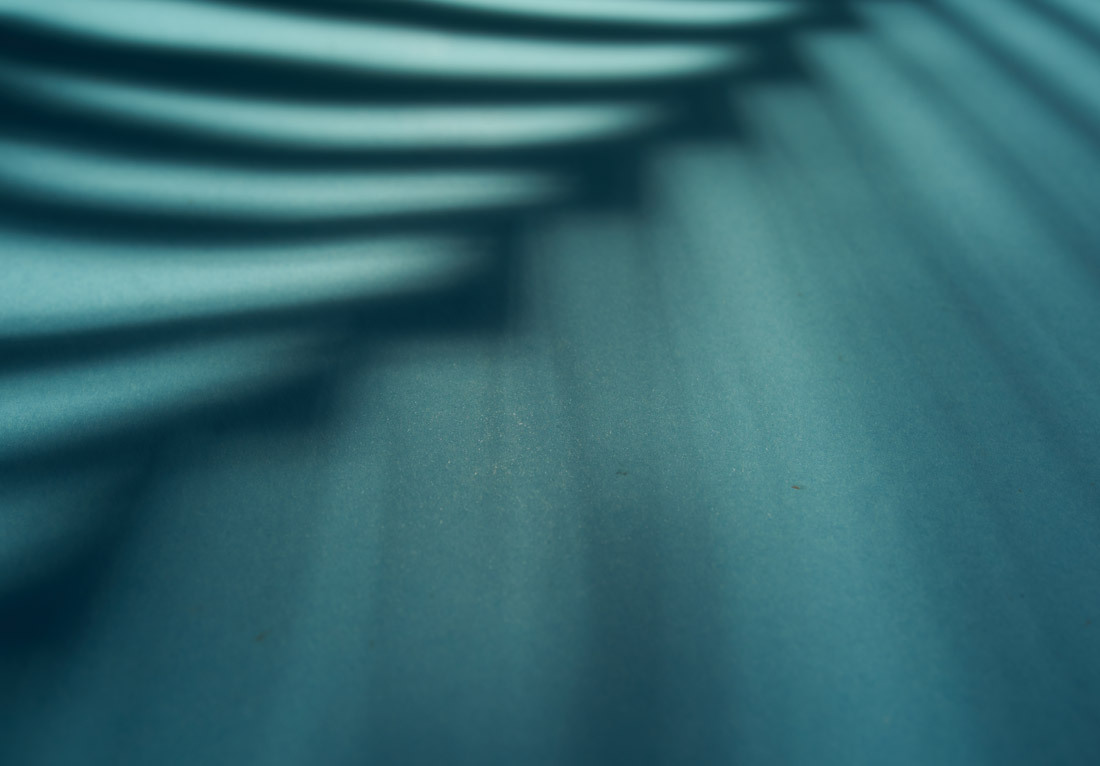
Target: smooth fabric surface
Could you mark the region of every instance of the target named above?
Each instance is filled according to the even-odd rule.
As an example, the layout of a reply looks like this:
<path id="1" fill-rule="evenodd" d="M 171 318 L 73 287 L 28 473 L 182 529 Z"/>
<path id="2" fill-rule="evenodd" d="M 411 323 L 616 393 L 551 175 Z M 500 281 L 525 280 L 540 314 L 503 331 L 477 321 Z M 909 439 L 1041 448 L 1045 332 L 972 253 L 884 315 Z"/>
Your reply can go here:
<path id="1" fill-rule="evenodd" d="M 57 521 L 106 540 L 33 598 L 61 598 L 62 609 L 31 630 L 9 623 L 0 655 L 0 764 L 1058 764 L 1100 763 L 1100 215 L 1100 14 L 1085 0 L 857 3 L 858 24 L 791 38 L 796 73 L 712 90 L 720 129 L 645 145 L 626 205 L 572 204 L 522 215 L 476 304 L 420 321 L 361 320 L 344 326 L 322 378 L 215 417 L 187 418 L 159 434 L 153 449 L 102 457 L 125 490 L 80 489 L 83 522 Z M 39 613 L 22 601 L 1 619 Z M 74 469 L 55 484 L 83 481 Z"/>

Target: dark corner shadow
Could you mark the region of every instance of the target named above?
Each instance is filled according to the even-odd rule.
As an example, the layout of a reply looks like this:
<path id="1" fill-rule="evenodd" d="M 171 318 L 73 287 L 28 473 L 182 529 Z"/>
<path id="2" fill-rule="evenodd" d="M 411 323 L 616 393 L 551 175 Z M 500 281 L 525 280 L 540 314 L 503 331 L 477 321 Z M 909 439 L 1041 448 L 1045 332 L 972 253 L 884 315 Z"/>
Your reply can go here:
<path id="1" fill-rule="evenodd" d="M 52 551 L 48 561 L 36 563 L 35 572 L 14 581 L 0 582 L 0 651 L 23 655 L 45 651 L 60 644 L 75 644 L 82 636 L 81 627 L 89 621 L 95 601 L 94 596 L 104 583 L 115 555 L 132 533 L 138 507 L 156 459 L 147 451 L 118 448 L 111 455 L 122 457 L 129 463 L 129 469 L 116 479 L 108 491 L 82 496 L 77 503 L 81 517 L 95 517 L 95 522 L 78 524 L 83 538 L 66 546 L 63 552 Z M 94 471 L 110 472 L 114 468 L 99 449 L 0 463 L 0 477 L 6 496 L 20 489 L 33 495 L 35 485 L 56 485 L 73 475 Z M 56 511 L 35 500 L 35 513 L 48 514 Z"/>
<path id="2" fill-rule="evenodd" d="M 116 555 L 131 538 L 146 489 L 165 447 L 183 430 L 199 428 L 239 432 L 251 429 L 268 433 L 273 429 L 296 429 L 313 426 L 318 419 L 331 416 L 333 377 L 317 374 L 288 383 L 271 392 L 177 413 L 175 417 L 160 420 L 141 431 L 112 435 L 46 453 L 30 454 L 0 462 L 0 480 L 12 485 L 14 476 L 23 484 L 64 482 L 69 476 L 101 467 L 111 460 L 128 462 L 131 468 L 113 490 L 95 500 L 85 497 L 81 502 L 95 505 L 81 509 L 83 515 L 94 515 L 97 520 L 80 544 L 28 581 L 0 583 L 0 625 L 11 626 L 0 631 L 0 647 L 7 651 L 43 650 L 61 643 L 79 641 L 82 625 L 89 620 L 97 591 L 104 585 Z"/>
<path id="3" fill-rule="evenodd" d="M 80 641 L 83 626 L 90 620 L 98 591 L 104 587 L 118 552 L 132 539 L 149 482 L 158 474 L 159 463 L 189 431 L 240 433 L 251 431 L 270 435 L 275 430 L 301 430 L 315 427 L 318 421 L 334 417 L 335 388 L 339 377 L 338 360 L 326 369 L 299 375 L 263 392 L 253 391 L 233 398 L 172 412 L 168 416 L 82 441 L 74 440 L 55 449 L 31 451 L 0 461 L 0 479 L 7 494 L 21 488 L 33 500 L 36 488 L 66 482 L 70 477 L 126 466 L 113 490 L 90 497 L 85 493 L 71 505 L 83 516 L 95 516 L 96 522 L 87 526 L 82 540 L 55 560 L 48 561 L 34 577 L 0 584 L 0 650 L 7 652 L 36 652 Z"/>

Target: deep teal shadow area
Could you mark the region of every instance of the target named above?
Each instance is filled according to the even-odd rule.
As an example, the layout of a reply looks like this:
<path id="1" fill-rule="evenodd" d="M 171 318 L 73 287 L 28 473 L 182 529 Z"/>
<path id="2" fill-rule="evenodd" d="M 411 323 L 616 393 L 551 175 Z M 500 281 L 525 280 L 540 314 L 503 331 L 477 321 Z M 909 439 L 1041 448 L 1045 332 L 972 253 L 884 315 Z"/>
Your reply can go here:
<path id="1" fill-rule="evenodd" d="M 406 2 L 259 0 L 0 0 L 0 765 L 177 764 L 819 765 L 823 764 L 1100 764 L 1100 220 L 1093 209 L 1100 196 L 1100 12 L 1088 0 L 746 1 L 738 0 L 410 0 Z"/>

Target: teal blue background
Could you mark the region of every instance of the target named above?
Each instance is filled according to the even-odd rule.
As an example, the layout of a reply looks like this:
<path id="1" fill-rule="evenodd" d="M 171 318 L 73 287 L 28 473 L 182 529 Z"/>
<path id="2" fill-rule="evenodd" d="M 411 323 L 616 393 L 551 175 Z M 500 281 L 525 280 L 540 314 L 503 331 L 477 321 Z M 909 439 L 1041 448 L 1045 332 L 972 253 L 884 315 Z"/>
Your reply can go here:
<path id="1" fill-rule="evenodd" d="M 798 35 L 791 47 L 797 75 L 715 87 L 709 107 L 727 122 L 704 136 L 663 138 L 638 152 L 627 207 L 580 202 L 522 216 L 465 298 L 318 322 L 322 333 L 341 337 L 321 376 L 157 429 L 154 437 L 60 463 L 42 457 L 4 469 L 10 508 L 6 535 L 32 534 L 50 507 L 55 559 L 20 560 L 0 616 L 0 762 L 7 764 L 697 764 L 1087 764 L 1100 762 L 1100 222 L 1100 65 L 1097 14 L 1086 2 L 858 3 L 856 24 Z M 233 361 L 263 377 L 272 369 L 231 348 L 219 357 L 133 373 L 171 381 Z"/>

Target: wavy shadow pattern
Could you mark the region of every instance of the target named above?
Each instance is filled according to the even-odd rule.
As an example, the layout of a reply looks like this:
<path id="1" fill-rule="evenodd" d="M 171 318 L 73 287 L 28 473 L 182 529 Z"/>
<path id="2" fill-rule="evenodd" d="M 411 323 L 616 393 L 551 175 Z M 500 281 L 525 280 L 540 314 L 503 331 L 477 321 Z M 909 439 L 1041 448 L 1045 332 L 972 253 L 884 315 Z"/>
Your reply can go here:
<path id="1" fill-rule="evenodd" d="M 0 270 L 8 274 L 0 307 L 0 477 L 9 477 L 0 518 L 11 542 L 0 549 L 0 619 L 21 626 L 3 642 L 23 647 L 70 634 L 140 499 L 144 470 L 168 435 L 201 418 L 245 427 L 277 418 L 318 416 L 317 399 L 365 337 L 394 332 L 493 332 L 508 309 L 512 239 L 534 215 L 559 208 L 634 205 L 647 152 L 672 137 L 706 136 L 725 112 L 712 106 L 733 83 L 798 77 L 785 44 L 792 33 L 848 21 L 844 3 L 779 0 L 509 3 L 498 0 L 418 0 L 370 3 L 242 0 L 70 1 L 1 0 L 0 10 L 0 156 Z M 641 570 L 651 566 L 651 540 L 631 554 Z M 73 492 L 48 497 L 42 487 L 66 478 Z"/>

